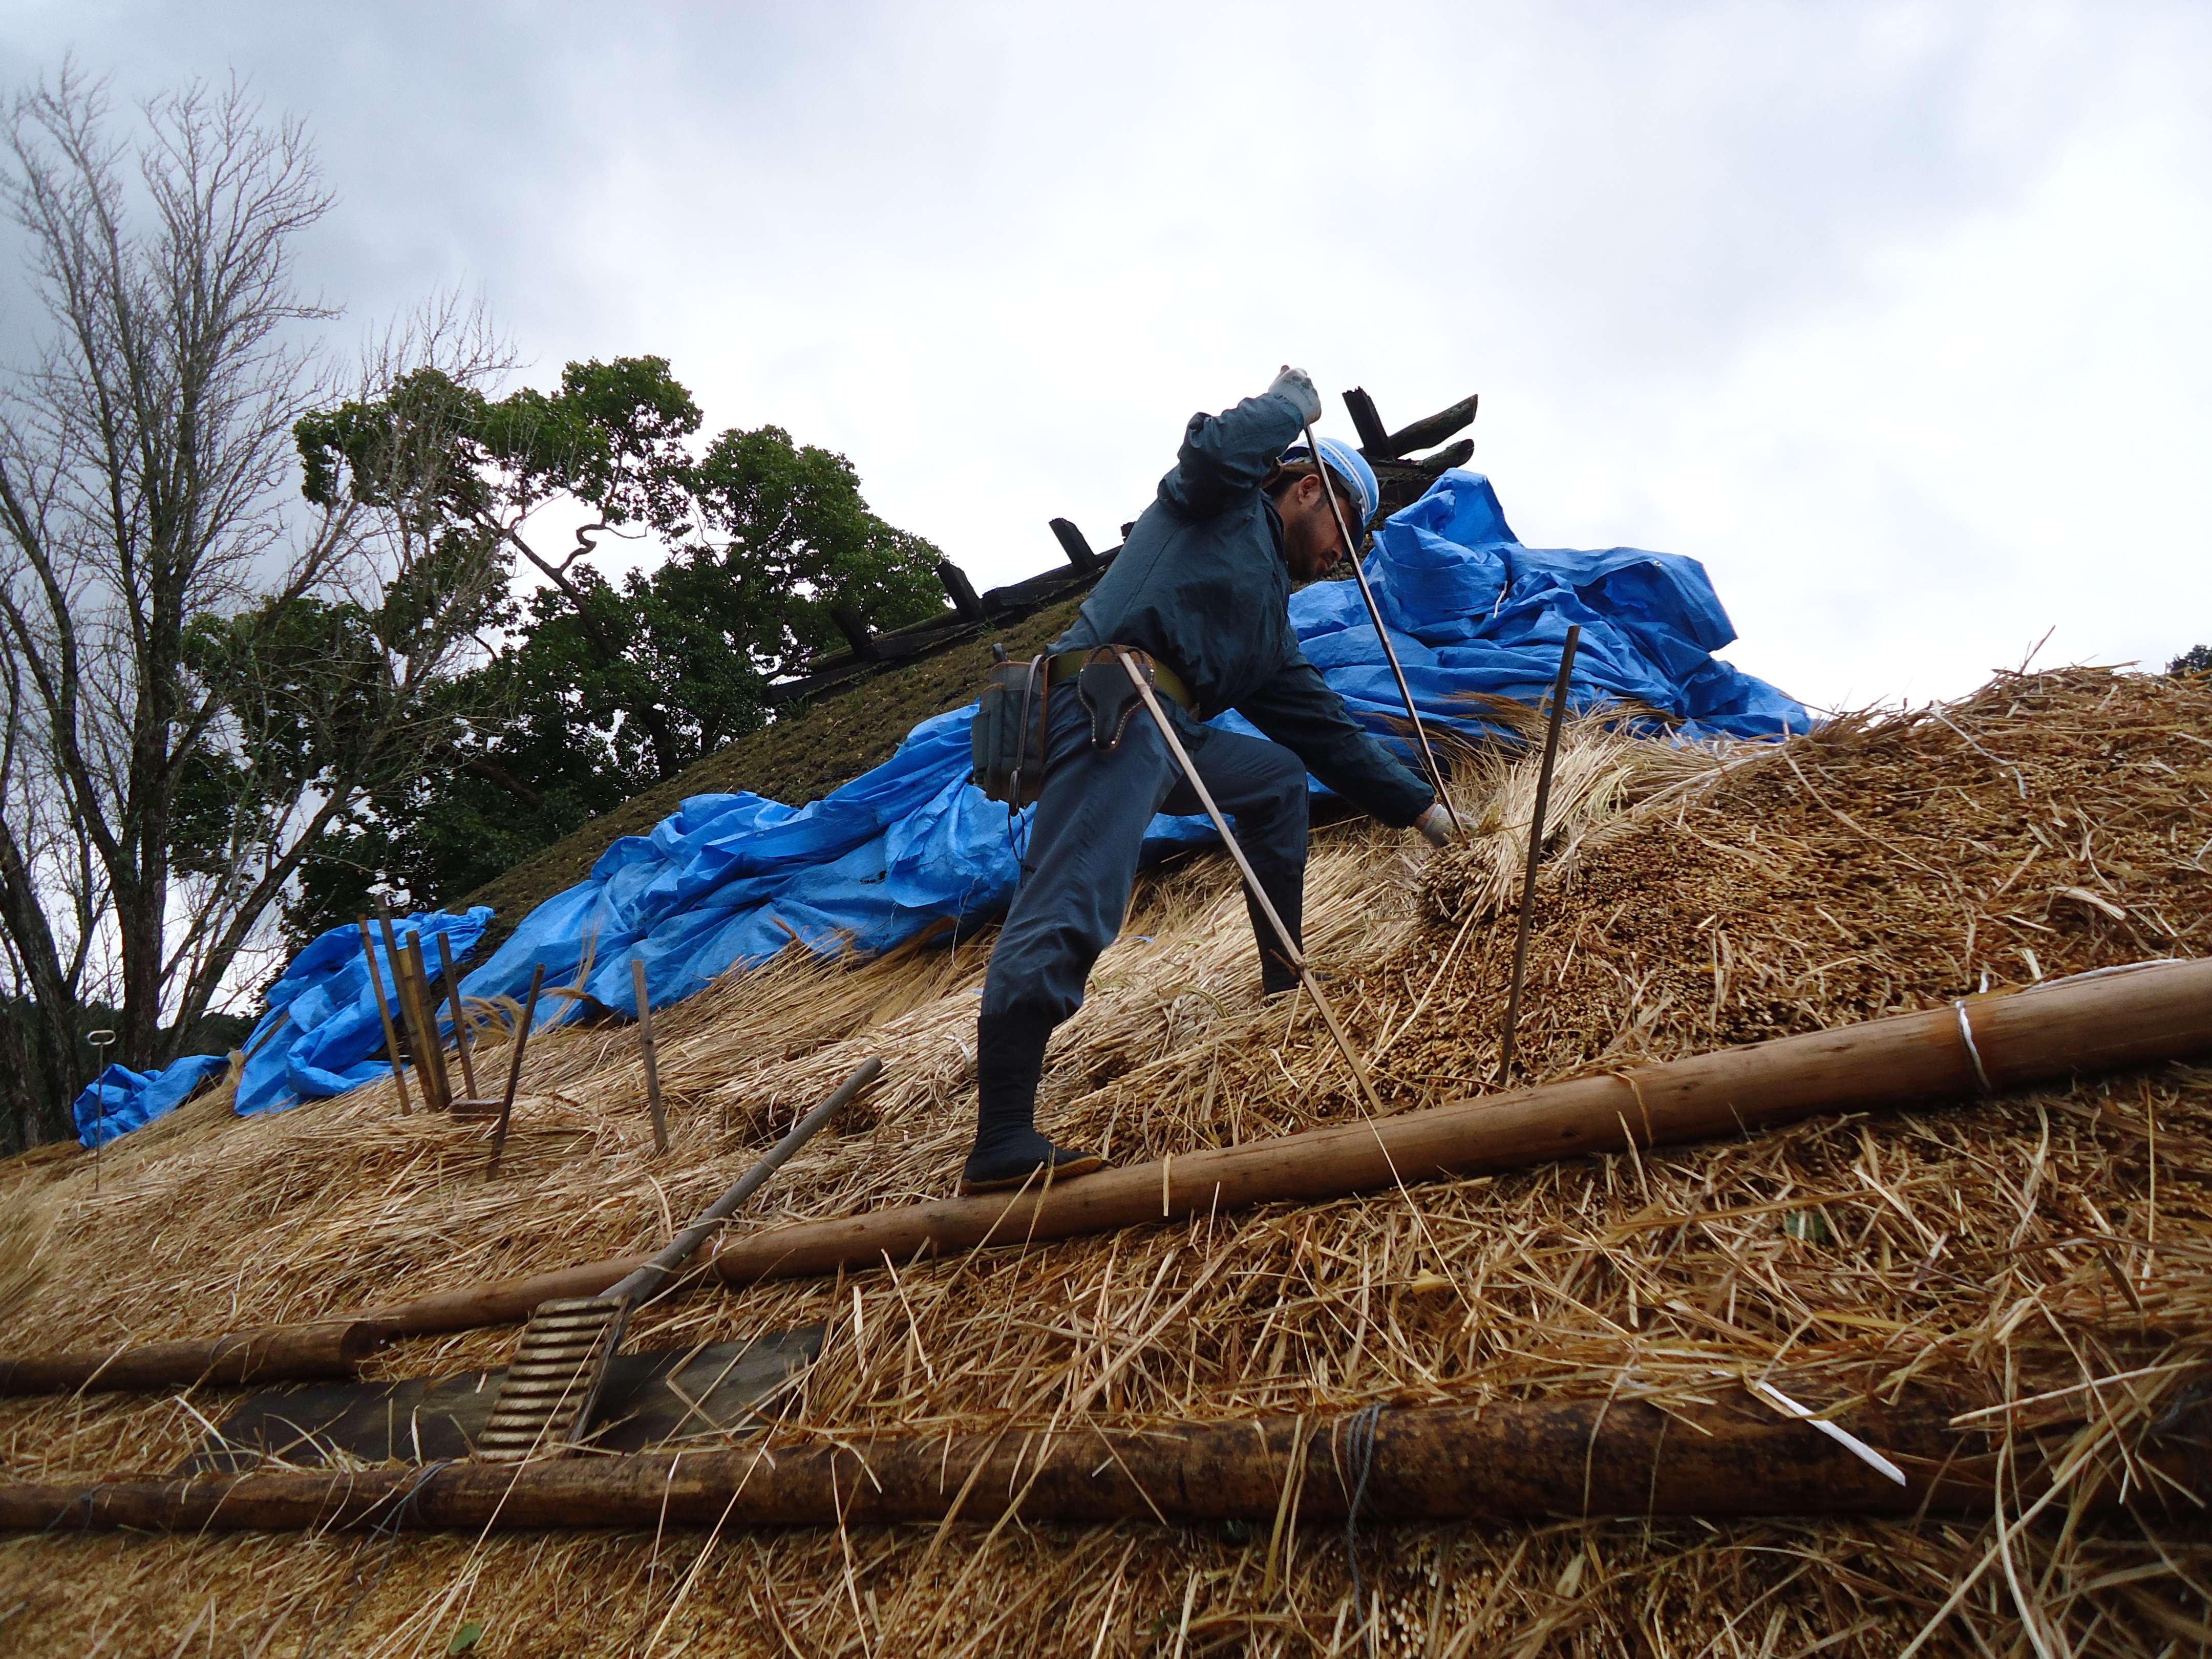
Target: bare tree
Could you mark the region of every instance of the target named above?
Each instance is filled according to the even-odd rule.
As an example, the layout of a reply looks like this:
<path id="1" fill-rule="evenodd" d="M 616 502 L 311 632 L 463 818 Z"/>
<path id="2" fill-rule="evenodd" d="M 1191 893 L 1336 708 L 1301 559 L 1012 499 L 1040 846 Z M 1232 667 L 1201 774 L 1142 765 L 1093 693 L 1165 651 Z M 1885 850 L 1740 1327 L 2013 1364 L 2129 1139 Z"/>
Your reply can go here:
<path id="1" fill-rule="evenodd" d="M 0 927 L 33 1048 L 52 1068 L 46 1113 L 54 1127 L 76 1075 L 80 1005 L 96 998 L 120 1007 L 118 1060 L 138 1066 L 166 1062 L 214 999 L 324 828 L 374 782 L 422 761 L 422 731 L 506 586 L 501 559 L 430 536 L 409 502 L 437 484 L 409 473 L 404 453 L 378 503 L 339 498 L 307 511 L 295 493 L 294 422 L 336 392 L 302 326 L 335 314 L 300 295 L 293 248 L 329 207 L 303 131 L 290 120 L 270 125 L 244 88 L 195 87 L 147 103 L 135 143 L 118 137 L 105 88 L 70 69 L 15 100 L 3 136 L 15 169 L 0 191 L 27 239 L 52 334 L 40 359 L 0 389 L 0 605 L 5 760 L 0 769 Z M 371 397 L 423 363 L 465 385 L 501 367 L 473 318 L 448 306 L 373 350 L 354 394 Z"/>

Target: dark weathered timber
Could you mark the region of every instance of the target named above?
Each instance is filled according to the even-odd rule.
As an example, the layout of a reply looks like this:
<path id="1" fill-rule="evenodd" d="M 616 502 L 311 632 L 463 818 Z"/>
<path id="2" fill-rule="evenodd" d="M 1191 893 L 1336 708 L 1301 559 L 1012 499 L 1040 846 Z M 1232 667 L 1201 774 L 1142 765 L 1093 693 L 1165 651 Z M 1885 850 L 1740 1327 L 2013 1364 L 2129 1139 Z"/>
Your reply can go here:
<path id="1" fill-rule="evenodd" d="M 1469 396 L 1443 410 L 1414 422 L 1389 435 L 1382 447 L 1384 459 L 1399 459 L 1443 441 L 1473 422 L 1479 410 L 1479 394 Z"/>
<path id="2" fill-rule="evenodd" d="M 963 570 L 950 560 L 939 559 L 935 568 L 939 579 L 958 616 L 965 623 L 980 624 L 987 620 L 987 613 L 979 595 Z"/>
<path id="3" fill-rule="evenodd" d="M 112 1349 L 0 1358 L 0 1396 L 87 1391 L 129 1391 L 352 1377 L 358 1362 L 383 1346 L 393 1334 L 388 1328 L 356 1318 L 246 1331 L 216 1337 Z"/>
<path id="4" fill-rule="evenodd" d="M 1372 398 L 1363 388 L 1355 387 L 1344 392 L 1342 398 L 1354 426 L 1361 453 L 1371 462 L 1377 459 L 1392 459 L 1395 453 L 1389 450 L 1389 435 L 1381 419 Z"/>
<path id="5" fill-rule="evenodd" d="M 1474 447 L 1473 439 L 1462 439 L 1430 455 L 1418 458 L 1413 464 L 1424 474 L 1432 479 L 1448 469 L 1462 465 L 1472 458 Z"/>
<path id="6" fill-rule="evenodd" d="M 1354 1485 L 1340 1421 L 1281 1417 L 1146 1428 L 863 1437 L 846 1442 L 617 1457 L 322 1473 L 289 1473 L 69 1486 L 0 1484 L 0 1529 L 27 1530 L 289 1531 L 359 1526 L 425 1530 L 852 1525 L 956 1520 L 988 1523 L 1012 1513 L 1031 1524 L 1342 1518 Z M 1739 1396 L 1711 1405 L 1653 1406 L 1637 1400 L 1562 1400 L 1383 1411 L 1359 1513 L 1368 1522 L 1559 1516 L 1898 1515 L 1920 1510 L 1984 1516 L 1992 1498 L 1988 1437 L 1947 1429 L 1942 1404 L 1855 1408 L 1840 1421 L 1905 1468 L 1909 1484 L 1899 1488 L 1820 1434 Z M 2040 1460 L 2020 1459 L 2023 1488 L 2035 1491 Z"/>
<path id="7" fill-rule="evenodd" d="M 868 663 L 878 660 L 872 632 L 862 614 L 854 608 L 845 605 L 834 605 L 830 608 L 830 616 L 847 641 L 854 658 Z"/>
<path id="8" fill-rule="evenodd" d="M 1097 566 L 1099 560 L 1078 526 L 1066 518 L 1054 518 L 1048 522 L 1070 565 L 1078 572 L 1089 572 Z"/>

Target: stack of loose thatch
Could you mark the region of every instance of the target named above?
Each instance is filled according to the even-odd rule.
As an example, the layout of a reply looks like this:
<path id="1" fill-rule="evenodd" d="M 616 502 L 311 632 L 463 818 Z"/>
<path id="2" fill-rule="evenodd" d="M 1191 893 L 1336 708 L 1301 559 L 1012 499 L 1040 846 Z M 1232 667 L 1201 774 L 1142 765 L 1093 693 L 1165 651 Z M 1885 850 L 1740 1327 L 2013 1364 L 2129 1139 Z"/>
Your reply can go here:
<path id="1" fill-rule="evenodd" d="M 2034 1415 L 1987 1414 L 1991 1443 L 2038 1461 L 2118 1448 L 2198 1399 L 2212 1357 L 2211 1074 L 2178 1066 L 1973 1105 L 1814 1122 L 1756 1137 L 846 1277 L 701 1293 L 650 1310 L 635 1333 L 648 1346 L 825 1323 L 823 1358 L 777 1406 L 779 1440 L 896 1428 L 1208 1419 L 1410 1402 L 1696 1391 L 1778 1362 L 1823 1404 L 1934 1385 L 1967 1402 L 2012 1400 L 2131 1373 Z M 1948 998 L 2212 945 L 2212 684 L 2080 670 L 2008 677 L 1945 709 L 1843 720 L 1790 745 L 1700 752 L 1573 728 L 1553 799 L 1562 828 L 1540 890 L 1521 1056 L 1539 1080 L 1935 1006 Z M 868 1053 L 890 1070 L 860 1115 L 803 1154 L 768 1195 L 783 1217 L 822 1216 L 947 1193 L 968 1133 L 981 941 L 849 969 L 794 960 L 726 981 L 659 1019 L 674 1150 L 655 1160 L 629 1030 L 569 1030 L 534 1047 L 504 1166 L 489 1183 L 478 1127 L 397 1109 L 388 1087 L 241 1123 L 220 1092 L 110 1149 L 100 1197 L 75 1159 L 0 1171 L 0 1297 L 12 1346 L 84 1346 L 304 1317 L 653 1244 L 709 1199 L 763 1140 Z M 436 1653 L 476 1624 L 483 1653 L 1309 1652 L 1362 1648 L 1341 1532 L 1000 1526 L 705 1534 L 13 1539 L 0 1548 L 0 1643 L 14 1652 Z M 1365 1527 L 1358 1559 L 1389 1653 L 1897 1654 L 2203 1651 L 2212 1546 L 2189 1522 L 2072 1510 L 2064 1491 L 2033 1520 Z M 1309 1015 L 1258 1003 L 1249 933 L 1222 861 L 1201 857 L 1153 878 L 1054 1052 L 1046 1109 L 1068 1136 L 1130 1159 L 1357 1115 L 1339 1060 Z M 1310 941 L 1395 1102 L 1477 1089 L 1493 1068 L 1532 764 L 1474 757 L 1462 792 L 1486 832 L 1473 848 L 1433 858 L 1370 826 L 1326 832 L 1310 877 Z M 168 1467 L 198 1442 L 223 1397 L 0 1403 L 7 1473 L 46 1480 Z M 377 1362 L 392 1376 L 502 1363 L 511 1330 L 405 1342 Z"/>

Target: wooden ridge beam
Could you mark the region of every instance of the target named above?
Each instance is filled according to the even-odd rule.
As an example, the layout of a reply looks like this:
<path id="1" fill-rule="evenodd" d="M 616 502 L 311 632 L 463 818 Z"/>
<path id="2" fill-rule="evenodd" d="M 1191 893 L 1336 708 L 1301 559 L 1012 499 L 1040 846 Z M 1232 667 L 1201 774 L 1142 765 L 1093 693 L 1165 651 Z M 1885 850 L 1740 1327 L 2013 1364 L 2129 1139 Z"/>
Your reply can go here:
<path id="1" fill-rule="evenodd" d="M 852 1437 L 807 1443 L 498 1465 L 471 1463 L 106 1482 L 85 1486 L 0 1482 L 0 1530 L 283 1531 L 348 1527 L 416 1530 L 848 1525 L 954 1520 L 1073 1523 L 1343 1519 L 1359 1483 L 1350 1419 L 1279 1417 L 1141 1427 Z M 1992 1496 L 1989 1436 L 1947 1427 L 1942 1403 L 1854 1407 L 1838 1420 L 1903 1468 L 1907 1484 L 1899 1486 L 1807 1424 L 1785 1420 L 1729 1388 L 1723 1400 L 1656 1406 L 1637 1398 L 1551 1400 L 1382 1409 L 1376 1417 L 1359 1519 L 1370 1522 L 1597 1516 L 1908 1515 L 1923 1510 L 1986 1517 Z M 2018 1456 L 2018 1482 L 2031 1495 L 2039 1488 L 2041 1459 Z"/>

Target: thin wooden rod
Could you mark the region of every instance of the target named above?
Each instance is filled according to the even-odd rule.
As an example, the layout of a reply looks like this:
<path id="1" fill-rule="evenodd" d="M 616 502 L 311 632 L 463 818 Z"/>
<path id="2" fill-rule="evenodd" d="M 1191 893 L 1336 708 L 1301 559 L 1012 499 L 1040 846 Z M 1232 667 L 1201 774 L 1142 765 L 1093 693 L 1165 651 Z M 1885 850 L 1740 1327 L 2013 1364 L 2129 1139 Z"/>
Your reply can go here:
<path id="1" fill-rule="evenodd" d="M 652 1027 L 652 1012 L 645 967 L 641 958 L 633 957 L 631 966 L 641 1052 L 643 1063 L 656 1155 L 665 1155 L 668 1150 L 668 1139 Z"/>
<path id="2" fill-rule="evenodd" d="M 1316 440 L 1310 422 L 1303 426 L 1307 446 L 1339 528 L 1360 592 L 1399 690 L 1437 801 L 1443 805 L 1455 834 L 1462 832 L 1461 822 L 1449 801 L 1442 772 L 1384 620 L 1364 570 L 1358 547 L 1335 492 L 1330 471 Z"/>
<path id="3" fill-rule="evenodd" d="M 1504 1020 L 1497 1086 L 1507 1085 L 1513 1058 L 1539 866 L 1541 857 L 1549 794 L 1565 716 L 1572 665 L 1577 653 L 1581 628 L 1579 623 L 1569 627 L 1553 690 L 1546 738 L 1533 810 L 1507 1006 Z"/>
<path id="4" fill-rule="evenodd" d="M 471 1061 L 468 1023 L 464 1008 L 459 980 L 447 933 L 441 930 L 435 935 L 442 975 L 447 984 L 454 1030 L 454 1038 L 467 1097 L 473 1103 L 478 1097 L 478 1089 Z"/>
<path id="5" fill-rule="evenodd" d="M 544 964 L 536 963 L 520 1024 L 514 1037 L 508 1076 L 501 1104 L 487 1170 L 487 1181 L 496 1176 L 508 1129 L 527 1044 L 545 975 Z"/>
<path id="6" fill-rule="evenodd" d="M 411 1112 L 409 1092 L 403 1073 L 402 1061 L 390 1003 L 387 1000 L 368 919 L 361 916 L 357 922 L 362 942 L 365 961 L 374 994 L 402 1115 Z"/>

